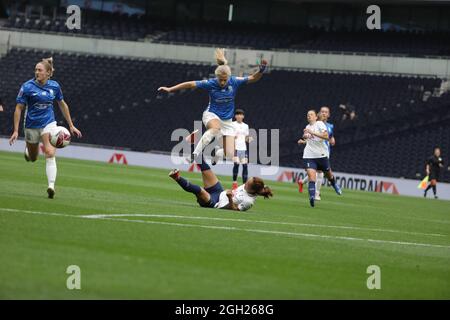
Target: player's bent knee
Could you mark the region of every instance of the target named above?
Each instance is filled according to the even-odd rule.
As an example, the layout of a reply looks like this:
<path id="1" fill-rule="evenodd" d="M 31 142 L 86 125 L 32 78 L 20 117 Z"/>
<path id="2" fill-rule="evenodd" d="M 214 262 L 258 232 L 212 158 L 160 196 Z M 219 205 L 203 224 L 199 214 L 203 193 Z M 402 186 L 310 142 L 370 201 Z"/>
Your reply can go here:
<path id="1" fill-rule="evenodd" d="M 207 130 L 210 131 L 211 134 L 215 136 L 219 134 L 220 132 L 220 128 L 212 127 Z"/>

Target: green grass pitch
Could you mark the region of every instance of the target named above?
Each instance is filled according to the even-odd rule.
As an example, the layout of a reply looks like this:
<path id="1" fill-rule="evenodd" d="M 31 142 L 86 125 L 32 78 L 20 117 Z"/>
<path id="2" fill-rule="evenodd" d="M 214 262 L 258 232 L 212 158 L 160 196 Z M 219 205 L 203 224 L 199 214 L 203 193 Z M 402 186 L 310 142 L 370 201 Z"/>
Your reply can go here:
<path id="1" fill-rule="evenodd" d="M 322 201 L 314 208 L 310 208 L 305 194 L 299 194 L 295 184 L 269 182 L 276 196 L 270 200 L 259 199 L 251 210 L 245 213 L 199 208 L 192 195 L 183 191 L 166 175 L 170 171 L 58 158 L 57 196 L 52 200 L 46 198 L 45 162 L 42 157 L 35 163 L 26 163 L 21 154 L 0 152 L 0 299 L 295 299 L 450 299 L 450 202 L 431 199 L 414 198 L 375 193 L 345 191 L 341 198 L 328 188 L 323 188 Z M 78 265 L 81 270 L 81 290 L 67 290 L 68 265 Z M 369 275 L 366 268 L 375 264 L 381 269 L 381 289 L 369 290 L 366 285 Z M 200 173 L 182 173 L 196 183 L 201 183 Z M 231 184 L 230 177 L 224 177 L 221 182 L 228 188 Z"/>

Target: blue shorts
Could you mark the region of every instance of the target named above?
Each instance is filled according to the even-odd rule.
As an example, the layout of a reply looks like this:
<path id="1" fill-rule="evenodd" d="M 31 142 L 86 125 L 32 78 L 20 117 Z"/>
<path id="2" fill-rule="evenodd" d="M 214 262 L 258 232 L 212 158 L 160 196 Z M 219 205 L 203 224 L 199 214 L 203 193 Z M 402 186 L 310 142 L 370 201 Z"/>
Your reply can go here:
<path id="1" fill-rule="evenodd" d="M 209 207 L 214 208 L 215 206 L 219 201 L 220 195 L 224 190 L 220 182 L 217 182 L 214 186 L 207 188 L 205 188 L 205 192 L 206 190 L 210 195 L 210 200 L 207 204 L 203 205 L 200 206 L 205 207 Z"/>
<path id="2" fill-rule="evenodd" d="M 330 164 L 329 159 L 328 157 L 325 157 L 321 158 L 317 158 L 303 159 L 304 161 L 305 169 L 311 169 L 320 170 L 326 172 L 330 170 Z"/>

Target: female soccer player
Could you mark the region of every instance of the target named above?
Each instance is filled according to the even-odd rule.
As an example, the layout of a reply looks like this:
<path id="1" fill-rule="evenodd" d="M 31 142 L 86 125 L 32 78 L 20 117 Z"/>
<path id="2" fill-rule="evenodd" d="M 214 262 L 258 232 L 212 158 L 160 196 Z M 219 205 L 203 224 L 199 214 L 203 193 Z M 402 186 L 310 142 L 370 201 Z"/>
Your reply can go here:
<path id="1" fill-rule="evenodd" d="M 309 181 L 308 185 L 310 204 L 314 208 L 316 185 L 316 176 L 317 170 L 323 171 L 338 195 L 342 194 L 341 188 L 337 185 L 329 164 L 329 151 L 328 146 L 323 142 L 330 139 L 326 125 L 321 121 L 317 121 L 318 118 L 315 110 L 309 110 L 307 116 L 308 124 L 304 130 L 303 138 L 298 141 L 299 144 L 306 144 L 303 155 L 303 157 Z"/>
<path id="2" fill-rule="evenodd" d="M 329 140 L 325 140 L 324 142 L 327 146 L 329 151 L 329 160 L 331 157 L 331 147 L 334 147 L 336 142 L 334 135 L 334 125 L 328 122 L 328 120 L 330 117 L 330 110 L 328 106 L 322 106 L 318 115 L 319 120 L 323 122 L 326 125 L 329 137 Z M 320 201 L 321 199 L 320 194 L 320 190 L 323 182 L 324 174 L 323 172 L 318 170 L 316 180 L 316 191 L 315 200 Z M 299 183 L 299 192 L 303 192 L 303 185 L 307 183 L 308 179 L 307 175 L 303 180 L 299 180 L 298 185 Z"/>
<path id="3" fill-rule="evenodd" d="M 198 204 L 202 207 L 225 209 L 239 211 L 245 211 L 251 208 L 256 200 L 257 196 L 262 196 L 268 198 L 273 196 L 272 190 L 266 186 L 261 178 L 255 177 L 250 178 L 247 182 L 239 187 L 235 190 L 224 190 L 220 182 L 209 166 L 204 160 L 201 154 L 196 160 L 200 167 L 203 181 L 203 187 L 191 183 L 187 180 L 180 176 L 180 171 L 177 169 L 172 170 L 168 175 L 173 179 L 187 192 L 193 193 L 196 196 Z"/>
<path id="4" fill-rule="evenodd" d="M 444 167 L 443 166 L 443 161 L 441 157 L 441 152 L 440 148 L 436 146 L 434 149 L 433 156 L 427 159 L 426 166 L 426 173 L 429 177 L 430 182 L 425 191 L 424 192 L 424 197 L 426 197 L 428 192 L 430 188 L 432 188 L 435 200 L 436 198 L 437 200 L 437 182 L 439 178 L 440 172 L 440 168 Z"/>
<path id="5" fill-rule="evenodd" d="M 223 158 L 225 152 L 226 158 L 231 160 L 234 155 L 234 129 L 232 124 L 232 120 L 234 113 L 234 102 L 237 90 L 242 84 L 255 82 L 261 79 L 267 65 L 267 61 L 263 60 L 257 72 L 247 77 L 236 77 L 231 75 L 231 70 L 227 63 L 223 49 L 215 49 L 215 56 L 218 66 L 215 71 L 216 77 L 208 80 L 183 82 L 172 87 L 159 87 L 158 91 L 172 92 L 184 89 L 201 88 L 208 91 L 210 100 L 206 109 L 203 113 L 202 120 L 207 129 L 192 153 L 191 162 L 200 155 L 204 149 L 214 138 L 218 138 L 222 135 L 223 148 L 217 150 L 214 159 L 213 166 L 218 159 Z"/>
<path id="6" fill-rule="evenodd" d="M 233 183 L 232 188 L 233 190 L 237 189 L 238 185 L 237 180 L 239 169 L 239 165 L 242 164 L 242 177 L 243 183 L 246 183 L 248 176 L 248 162 L 247 143 L 251 142 L 251 138 L 249 135 L 249 125 L 243 122 L 245 116 L 243 109 L 236 109 L 235 116 L 236 121 L 232 122 L 235 129 L 235 156 L 233 159 L 234 164 L 233 169 Z"/>
<path id="7" fill-rule="evenodd" d="M 14 114 L 14 130 L 9 140 L 10 146 L 14 143 L 18 137 L 19 124 L 22 111 L 25 107 L 24 133 L 26 142 L 25 157 L 26 161 L 36 161 L 39 153 L 39 142 L 42 141 L 46 160 L 46 173 L 48 181 L 48 197 L 52 199 L 55 194 L 55 182 L 57 173 L 57 169 L 55 157 L 55 149 L 50 143 L 50 131 L 57 126 L 55 119 L 53 107 L 53 102 L 56 100 L 69 126 L 70 132 L 80 138 L 83 137 L 81 133 L 74 125 L 71 119 L 68 105 L 64 100 L 60 86 L 57 81 L 50 80 L 54 71 L 52 58 L 47 58 L 37 63 L 35 67 L 35 78 L 27 81 L 21 87 L 16 100 L 16 106 Z"/>

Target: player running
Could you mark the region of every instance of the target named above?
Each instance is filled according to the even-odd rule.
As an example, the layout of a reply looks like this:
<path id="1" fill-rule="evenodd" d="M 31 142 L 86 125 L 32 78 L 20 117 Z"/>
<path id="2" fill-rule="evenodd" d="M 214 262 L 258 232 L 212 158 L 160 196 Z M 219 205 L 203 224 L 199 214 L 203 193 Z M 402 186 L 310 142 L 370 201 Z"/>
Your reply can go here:
<path id="1" fill-rule="evenodd" d="M 253 83 L 260 80 L 267 66 L 267 62 L 263 60 L 257 72 L 247 77 L 240 77 L 232 76 L 230 67 L 227 64 L 227 59 L 225 58 L 224 49 L 215 49 L 215 56 L 218 66 L 215 70 L 216 77 L 207 80 L 197 81 L 190 81 L 181 83 L 172 87 L 159 87 L 158 91 L 172 92 L 184 89 L 200 88 L 208 91 L 209 95 L 209 103 L 206 109 L 203 113 L 202 120 L 207 130 L 203 135 L 195 148 L 191 157 L 191 161 L 198 157 L 207 145 L 212 142 L 215 137 L 218 141 L 222 135 L 222 142 L 223 148 L 218 149 L 215 153 L 212 163 L 213 165 L 225 155 L 227 159 L 231 160 L 234 155 L 234 129 L 232 123 L 235 107 L 234 102 L 237 91 L 240 86 L 247 83 Z"/>
<path id="2" fill-rule="evenodd" d="M 180 171 L 177 169 L 172 170 L 168 175 L 180 185 L 182 189 L 195 195 L 198 203 L 201 207 L 225 209 L 239 211 L 245 211 L 251 208 L 258 196 L 262 196 L 268 198 L 273 196 L 272 190 L 266 186 L 261 178 L 255 177 L 250 178 L 247 182 L 239 187 L 235 190 L 224 190 L 220 182 L 209 166 L 204 160 L 202 153 L 197 162 L 201 170 L 203 182 L 203 187 L 191 183 L 180 175 Z"/>
<path id="3" fill-rule="evenodd" d="M 335 145 L 336 141 L 334 135 L 334 125 L 328 122 L 328 120 L 330 117 L 330 110 L 328 106 L 322 106 L 318 115 L 319 120 L 323 122 L 326 125 L 329 137 L 329 140 L 325 140 L 324 142 L 327 146 L 329 150 L 329 160 L 331 157 L 331 147 Z M 323 183 L 324 173 L 318 169 L 317 174 L 316 187 L 316 191 L 315 200 L 320 201 L 321 199 L 320 194 L 320 190 Z M 299 187 L 299 192 L 303 192 L 303 185 L 308 182 L 308 176 L 306 175 L 304 179 L 298 181 Z"/>
<path id="4" fill-rule="evenodd" d="M 433 156 L 427 159 L 426 164 L 426 173 L 429 178 L 430 183 L 427 187 L 424 192 L 424 197 L 427 197 L 427 192 L 428 192 L 430 188 L 432 188 L 435 200 L 436 199 L 438 199 L 437 194 L 437 182 L 439 178 L 440 172 L 440 168 L 444 167 L 443 166 L 443 160 L 440 155 L 441 155 L 441 151 L 439 147 L 435 146 L 434 149 Z"/>
<path id="5" fill-rule="evenodd" d="M 238 185 L 237 180 L 239 169 L 239 165 L 242 164 L 242 180 L 245 185 L 248 178 L 248 160 L 247 143 L 251 142 L 251 138 L 249 135 L 249 125 L 243 122 L 245 115 L 243 109 L 236 109 L 235 116 L 236 121 L 232 122 L 235 130 L 235 156 L 233 159 L 234 164 L 233 169 L 233 183 L 232 188 L 233 190 L 237 189 Z"/>
<path id="6" fill-rule="evenodd" d="M 60 85 L 55 81 L 50 79 L 53 75 L 54 70 L 52 57 L 38 62 L 35 67 L 35 78 L 27 81 L 22 85 L 20 90 L 16 99 L 16 106 L 14 114 L 14 130 L 9 140 L 10 145 L 14 144 L 18 137 L 19 124 L 21 116 L 22 110 L 25 109 L 24 130 L 26 145 L 24 156 L 26 161 L 34 162 L 38 159 L 39 151 L 39 142 L 42 141 L 46 160 L 46 173 L 48 181 L 48 197 L 52 199 L 55 194 L 55 183 L 57 172 L 55 153 L 56 149 L 50 144 L 50 131 L 57 126 L 54 114 L 53 105 L 53 101 L 57 102 L 65 119 L 69 125 L 69 129 L 72 134 L 81 138 L 82 134 L 74 125 L 71 119 L 69 108 L 67 104 L 64 100 Z"/>
<path id="7" fill-rule="evenodd" d="M 329 162 L 329 150 L 327 146 L 324 142 L 324 140 L 329 140 L 329 134 L 326 125 L 321 121 L 317 121 L 318 118 L 315 110 L 309 110 L 307 116 L 308 124 L 304 130 L 303 138 L 298 141 L 299 144 L 306 144 L 303 154 L 303 158 L 309 181 L 308 186 L 310 204 L 313 208 L 315 204 L 316 180 L 317 169 L 323 171 L 338 195 L 343 194 L 340 188 L 336 183 L 335 179 L 332 173 Z"/>

